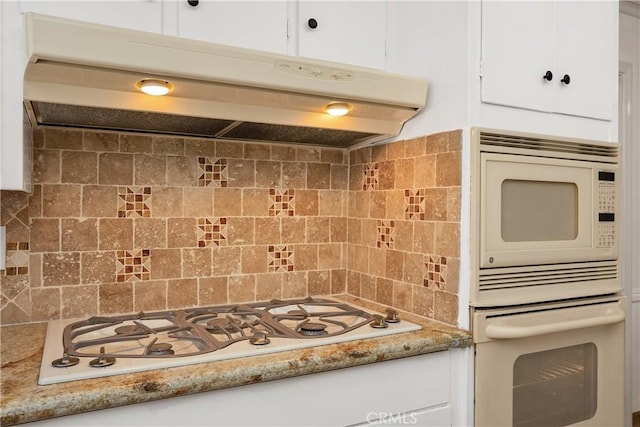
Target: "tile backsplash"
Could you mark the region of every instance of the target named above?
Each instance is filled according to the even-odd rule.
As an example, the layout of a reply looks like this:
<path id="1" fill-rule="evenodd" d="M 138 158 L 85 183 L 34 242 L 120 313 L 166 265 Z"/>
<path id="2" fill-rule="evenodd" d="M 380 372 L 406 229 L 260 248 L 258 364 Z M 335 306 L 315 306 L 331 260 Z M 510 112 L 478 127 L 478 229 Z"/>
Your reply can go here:
<path id="1" fill-rule="evenodd" d="M 347 292 L 450 323 L 456 323 L 460 194 L 460 131 L 456 131 L 374 147 L 351 150 L 291 145 L 260 144 L 155 135 L 46 128 L 35 131 L 33 193 L 1 192 L 1 223 L 7 227 L 7 261 L 0 286 L 1 324 L 7 324 L 96 315 Z"/>

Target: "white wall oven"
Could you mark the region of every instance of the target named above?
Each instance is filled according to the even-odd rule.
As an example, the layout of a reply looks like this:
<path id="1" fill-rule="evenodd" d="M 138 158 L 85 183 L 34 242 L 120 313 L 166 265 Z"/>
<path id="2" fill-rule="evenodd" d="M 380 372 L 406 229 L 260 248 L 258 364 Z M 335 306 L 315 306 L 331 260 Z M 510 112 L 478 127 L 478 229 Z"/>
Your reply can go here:
<path id="1" fill-rule="evenodd" d="M 477 426 L 587 426 L 622 425 L 624 421 L 624 340 L 625 298 L 621 294 L 618 259 L 618 144 L 472 128 L 472 282 L 471 305 L 475 350 L 475 421 Z"/>

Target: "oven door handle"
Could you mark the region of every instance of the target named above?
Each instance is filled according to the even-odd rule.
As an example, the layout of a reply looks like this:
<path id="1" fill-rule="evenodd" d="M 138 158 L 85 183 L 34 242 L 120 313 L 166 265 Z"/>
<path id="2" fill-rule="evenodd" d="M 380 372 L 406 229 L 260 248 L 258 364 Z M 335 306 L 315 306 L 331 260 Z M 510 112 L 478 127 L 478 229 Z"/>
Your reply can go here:
<path id="1" fill-rule="evenodd" d="M 486 337 L 492 339 L 517 339 L 568 331 L 578 329 L 608 325 L 618 323 L 625 320 L 625 310 L 619 307 L 609 307 L 605 312 L 599 315 L 588 316 L 555 322 L 548 322 L 537 324 L 530 324 L 533 322 L 521 322 L 515 321 L 511 322 L 507 321 L 493 323 L 486 326 L 485 331 Z"/>

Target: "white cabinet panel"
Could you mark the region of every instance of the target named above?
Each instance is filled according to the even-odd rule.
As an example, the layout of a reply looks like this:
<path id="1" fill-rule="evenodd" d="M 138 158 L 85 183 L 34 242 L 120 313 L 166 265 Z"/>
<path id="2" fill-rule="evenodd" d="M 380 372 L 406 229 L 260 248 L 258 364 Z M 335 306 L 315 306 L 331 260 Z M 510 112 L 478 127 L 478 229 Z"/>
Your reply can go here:
<path id="1" fill-rule="evenodd" d="M 275 1 L 231 1 L 217 0 L 201 1 L 195 6 L 190 6 L 186 0 L 180 0 L 178 6 L 178 36 L 222 44 L 286 54 L 287 50 L 287 1 L 283 0 Z"/>
<path id="2" fill-rule="evenodd" d="M 483 102 L 547 112 L 606 120 L 612 120 L 615 116 L 617 69 L 617 3 L 604 1 L 584 2 L 518 2 L 484 1 L 482 5 L 482 77 L 481 98 Z M 548 79 L 543 78 L 547 71 L 551 72 Z"/>
<path id="3" fill-rule="evenodd" d="M 20 5 L 20 12 L 32 12 L 102 24 L 158 33 L 161 33 L 161 9 L 162 5 L 160 0 L 143 0 L 109 1 L 104 0 L 94 1 L 41 1 L 21 0 Z"/>
<path id="4" fill-rule="evenodd" d="M 298 6 L 297 28 L 298 32 L 298 56 L 314 58 L 357 65 L 372 68 L 385 69 L 386 5 L 384 1 L 354 1 L 350 2 L 316 1 L 299 1 Z M 309 23 L 312 18 L 318 25 L 314 28 Z"/>

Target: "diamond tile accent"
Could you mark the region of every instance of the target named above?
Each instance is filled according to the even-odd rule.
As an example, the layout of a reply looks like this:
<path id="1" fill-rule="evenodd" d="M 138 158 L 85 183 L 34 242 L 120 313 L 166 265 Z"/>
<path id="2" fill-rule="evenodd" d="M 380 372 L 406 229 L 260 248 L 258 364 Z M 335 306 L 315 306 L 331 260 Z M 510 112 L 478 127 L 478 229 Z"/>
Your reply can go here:
<path id="1" fill-rule="evenodd" d="M 228 174 L 227 159 L 211 157 L 198 157 L 198 165 L 199 169 L 198 180 L 198 186 L 205 187 L 228 187 Z"/>
<path id="2" fill-rule="evenodd" d="M 443 256 L 428 255 L 425 263 L 426 269 L 426 274 L 423 282 L 425 287 L 442 289 L 446 289 L 447 263 L 447 258 Z"/>
<path id="3" fill-rule="evenodd" d="M 146 249 L 141 250 L 127 251 L 117 251 L 116 268 L 116 281 L 119 282 L 138 281 L 149 280 L 150 278 L 151 265 L 150 256 L 150 250 Z"/>
<path id="4" fill-rule="evenodd" d="M 377 233 L 378 231 L 377 246 L 379 248 L 389 248 L 393 249 L 395 246 L 395 222 L 392 220 L 377 220 Z"/>
<path id="5" fill-rule="evenodd" d="M 294 259 L 293 250 L 289 250 L 287 245 L 270 245 L 268 248 L 268 272 L 277 272 L 281 271 L 286 272 L 294 271 Z"/>
<path id="6" fill-rule="evenodd" d="M 379 183 L 379 167 L 378 163 L 373 163 L 365 166 L 364 173 L 364 177 L 363 190 L 377 190 Z"/>
<path id="7" fill-rule="evenodd" d="M 24 275 L 29 274 L 29 242 L 6 242 L 6 264 L 5 273 L 7 276 L 16 275 Z"/>
<path id="8" fill-rule="evenodd" d="M 273 188 L 269 190 L 269 200 L 270 204 L 269 209 L 269 216 L 295 216 L 295 200 L 294 198 L 295 194 L 293 189 L 281 191 Z"/>
<path id="9" fill-rule="evenodd" d="M 118 187 L 118 218 L 139 217 L 151 217 L 151 187 Z"/>
<path id="10" fill-rule="evenodd" d="M 215 218 L 206 217 L 208 218 L 197 218 L 197 246 L 200 247 L 221 246 L 226 245 L 227 225 L 227 217 Z"/>
<path id="11" fill-rule="evenodd" d="M 426 213 L 425 190 L 423 189 L 414 190 L 405 189 L 405 219 L 410 220 L 414 219 L 419 220 L 426 220 Z"/>

